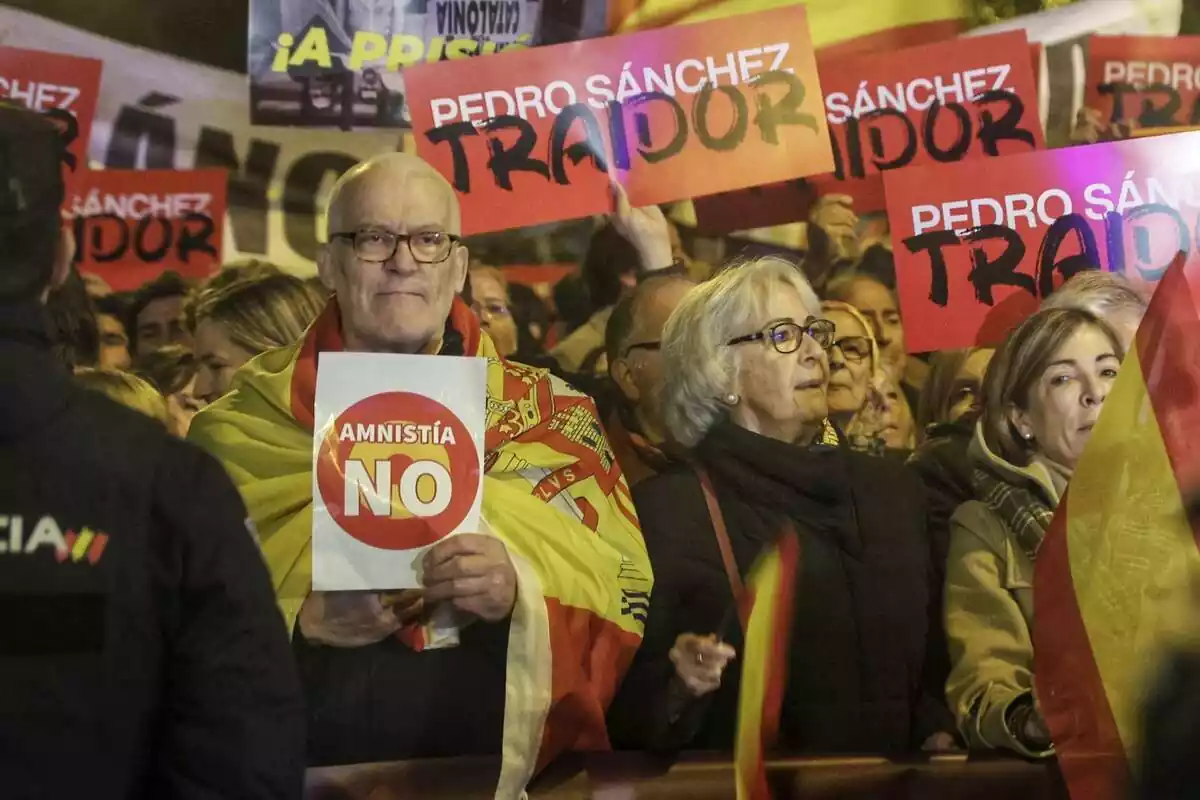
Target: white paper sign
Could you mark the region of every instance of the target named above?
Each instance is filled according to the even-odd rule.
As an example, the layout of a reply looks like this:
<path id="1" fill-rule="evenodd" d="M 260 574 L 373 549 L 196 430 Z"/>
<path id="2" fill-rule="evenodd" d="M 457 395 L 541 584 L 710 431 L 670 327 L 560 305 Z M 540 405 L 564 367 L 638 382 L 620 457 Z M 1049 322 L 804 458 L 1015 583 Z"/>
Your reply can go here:
<path id="1" fill-rule="evenodd" d="M 464 357 L 357 353 L 321 353 L 316 384 L 313 486 L 313 588 L 318 591 L 416 589 L 421 557 L 431 545 L 453 533 L 479 530 L 486 395 L 486 359 Z"/>

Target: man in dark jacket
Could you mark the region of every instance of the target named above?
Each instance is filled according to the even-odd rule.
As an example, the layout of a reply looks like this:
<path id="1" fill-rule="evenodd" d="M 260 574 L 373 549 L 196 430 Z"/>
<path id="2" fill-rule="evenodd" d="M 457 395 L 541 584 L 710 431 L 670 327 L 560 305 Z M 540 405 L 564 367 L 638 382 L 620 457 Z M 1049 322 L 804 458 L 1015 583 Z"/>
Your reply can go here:
<path id="1" fill-rule="evenodd" d="M 44 306 L 49 291 L 67 276 L 75 244 L 61 226 L 61 144 L 55 128 L 31 112 L 0 104 L 0 777 L 0 795 L 13 798 L 299 798 L 303 781 L 304 716 L 298 677 L 263 561 L 245 524 L 245 507 L 219 464 L 201 451 L 172 437 L 155 421 L 78 387 L 53 355 Z"/>

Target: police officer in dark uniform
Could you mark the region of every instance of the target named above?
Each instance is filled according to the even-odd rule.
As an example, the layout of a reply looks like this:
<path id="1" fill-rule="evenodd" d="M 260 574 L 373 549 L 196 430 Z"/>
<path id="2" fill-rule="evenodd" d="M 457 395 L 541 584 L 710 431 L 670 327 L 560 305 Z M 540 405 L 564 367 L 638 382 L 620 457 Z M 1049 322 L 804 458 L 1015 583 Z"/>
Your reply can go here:
<path id="1" fill-rule="evenodd" d="M 303 701 L 287 634 L 239 495 L 215 459 L 172 436 L 156 421 L 76 386 L 52 354 L 43 306 L 48 290 L 66 279 L 75 247 L 58 214 L 63 195 L 60 139 L 56 129 L 37 114 L 0 105 L 0 798 L 298 798 L 302 791 L 305 739 Z"/>

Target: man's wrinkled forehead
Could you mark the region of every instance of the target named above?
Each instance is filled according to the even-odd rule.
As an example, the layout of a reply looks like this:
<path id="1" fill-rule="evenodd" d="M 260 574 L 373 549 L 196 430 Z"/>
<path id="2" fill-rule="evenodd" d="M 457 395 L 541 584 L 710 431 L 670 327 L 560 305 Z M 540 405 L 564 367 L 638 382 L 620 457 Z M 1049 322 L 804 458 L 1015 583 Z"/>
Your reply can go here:
<path id="1" fill-rule="evenodd" d="M 330 232 L 351 231 L 365 227 L 376 226 L 403 233 L 435 229 L 457 234 L 461 229 L 457 199 L 451 188 L 440 175 L 423 165 L 417 166 L 395 165 L 384 162 L 367 166 L 340 186 L 330 201 L 328 222 Z"/>

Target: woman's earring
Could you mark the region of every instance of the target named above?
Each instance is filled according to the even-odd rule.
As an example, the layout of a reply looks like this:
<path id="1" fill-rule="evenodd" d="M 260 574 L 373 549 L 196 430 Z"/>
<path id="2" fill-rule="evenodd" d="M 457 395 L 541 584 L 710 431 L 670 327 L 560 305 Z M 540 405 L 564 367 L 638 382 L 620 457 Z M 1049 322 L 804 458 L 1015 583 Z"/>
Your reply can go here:
<path id="1" fill-rule="evenodd" d="M 737 405 L 740 400 L 739 394 L 733 393 L 729 393 L 725 399 L 727 404 L 731 406 Z"/>
<path id="2" fill-rule="evenodd" d="M 1028 442 L 1032 442 L 1033 438 L 1033 434 L 1031 433 L 1025 433 L 1023 434 L 1023 438 L 1028 444 Z"/>

